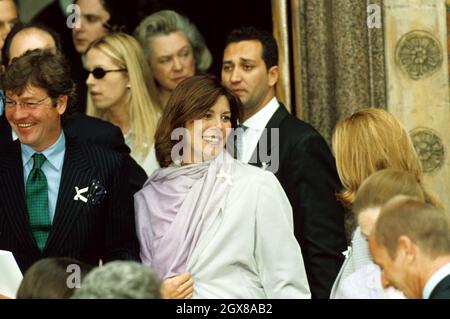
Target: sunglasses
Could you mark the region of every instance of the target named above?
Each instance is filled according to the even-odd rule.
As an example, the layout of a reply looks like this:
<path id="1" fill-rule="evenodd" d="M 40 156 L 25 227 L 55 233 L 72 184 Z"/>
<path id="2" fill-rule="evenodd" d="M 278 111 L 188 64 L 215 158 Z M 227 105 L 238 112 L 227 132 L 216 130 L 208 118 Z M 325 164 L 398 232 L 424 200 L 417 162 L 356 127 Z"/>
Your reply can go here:
<path id="1" fill-rule="evenodd" d="M 122 69 L 108 70 L 104 70 L 104 69 L 100 67 L 97 67 L 92 70 L 93 71 L 88 71 L 88 73 L 92 74 L 95 79 L 102 79 L 107 73 L 112 72 L 123 72 L 128 70 L 124 68 Z"/>

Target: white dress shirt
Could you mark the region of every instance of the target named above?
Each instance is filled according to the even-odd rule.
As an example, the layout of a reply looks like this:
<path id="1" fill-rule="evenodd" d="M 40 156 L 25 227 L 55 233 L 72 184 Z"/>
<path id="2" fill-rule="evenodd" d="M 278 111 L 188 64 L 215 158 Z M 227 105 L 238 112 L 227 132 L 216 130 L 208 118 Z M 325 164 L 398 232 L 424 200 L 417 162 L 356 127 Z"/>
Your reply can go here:
<path id="1" fill-rule="evenodd" d="M 259 140 L 267 124 L 278 108 L 280 104 L 274 96 L 267 105 L 266 105 L 258 112 L 245 121 L 243 124 L 246 128 L 242 135 L 242 143 L 241 150 L 238 154 L 238 159 L 246 164 L 250 161 L 251 157 L 257 146 Z"/>
<path id="2" fill-rule="evenodd" d="M 428 280 L 425 286 L 424 287 L 422 299 L 429 299 L 431 295 L 431 294 L 435 288 L 441 281 L 443 279 L 449 275 L 450 275 L 450 263 L 448 263 L 442 267 L 433 274 Z"/>

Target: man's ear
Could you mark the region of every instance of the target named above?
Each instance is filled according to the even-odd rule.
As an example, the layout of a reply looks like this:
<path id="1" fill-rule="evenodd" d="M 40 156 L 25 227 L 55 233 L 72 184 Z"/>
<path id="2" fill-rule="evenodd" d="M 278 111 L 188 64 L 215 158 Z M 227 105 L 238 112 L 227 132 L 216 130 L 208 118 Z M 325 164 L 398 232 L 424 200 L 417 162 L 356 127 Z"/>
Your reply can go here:
<path id="1" fill-rule="evenodd" d="M 273 87 L 278 82 L 279 74 L 279 69 L 277 65 L 276 65 L 274 66 L 273 66 L 268 70 L 269 86 Z"/>
<path id="2" fill-rule="evenodd" d="M 68 100 L 68 96 L 66 95 L 62 95 L 58 97 L 56 105 L 57 112 L 61 115 L 66 111 L 67 107 Z"/>
<path id="3" fill-rule="evenodd" d="M 415 260 L 418 251 L 418 247 L 412 241 L 408 236 L 403 235 L 399 237 L 398 242 L 398 246 L 397 251 L 399 255 L 400 253 L 402 257 L 406 258 L 406 261 L 409 263 Z"/>

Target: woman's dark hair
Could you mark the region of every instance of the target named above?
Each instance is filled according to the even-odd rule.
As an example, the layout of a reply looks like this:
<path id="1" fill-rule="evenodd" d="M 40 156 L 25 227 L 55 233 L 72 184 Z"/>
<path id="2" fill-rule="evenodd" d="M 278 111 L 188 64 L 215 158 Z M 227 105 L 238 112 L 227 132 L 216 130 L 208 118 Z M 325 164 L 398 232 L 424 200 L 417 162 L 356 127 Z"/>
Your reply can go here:
<path id="1" fill-rule="evenodd" d="M 93 267 L 90 265 L 71 258 L 46 258 L 40 260 L 32 265 L 26 272 L 20 285 L 16 297 L 18 299 L 69 299 L 74 292 L 77 282 L 70 280 L 69 276 L 75 276 L 79 273 L 79 278 L 73 278 L 80 282 Z"/>
<path id="2" fill-rule="evenodd" d="M 229 103 L 230 107 L 232 128 L 237 128 L 239 120 L 241 119 L 242 105 L 239 98 L 230 90 L 221 84 L 216 77 L 209 75 L 201 75 L 191 77 L 180 83 L 172 93 L 160 119 L 158 125 L 155 135 L 155 142 L 156 156 L 158 161 L 162 167 L 166 167 L 172 163 L 171 153 L 172 149 L 181 140 L 173 140 L 171 137 L 173 131 L 178 128 L 183 128 L 188 121 L 202 118 L 205 114 L 217 101 L 219 97 L 224 96 Z"/>

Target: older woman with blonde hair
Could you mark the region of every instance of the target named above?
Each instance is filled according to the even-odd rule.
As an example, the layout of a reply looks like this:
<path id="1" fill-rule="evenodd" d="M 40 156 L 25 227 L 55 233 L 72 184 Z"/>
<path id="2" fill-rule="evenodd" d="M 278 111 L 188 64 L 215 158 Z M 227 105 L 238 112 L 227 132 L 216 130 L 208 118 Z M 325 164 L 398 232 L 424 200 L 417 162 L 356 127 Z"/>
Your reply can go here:
<path id="1" fill-rule="evenodd" d="M 167 102 L 172 92 L 179 83 L 188 77 L 207 71 L 211 65 L 212 61 L 212 56 L 202 36 L 194 24 L 185 17 L 172 10 L 161 10 L 150 15 L 142 21 L 135 31 L 135 35 L 144 49 L 149 64 L 153 73 L 155 81 L 158 87 L 163 107 Z"/>
<path id="2" fill-rule="evenodd" d="M 385 110 L 373 108 L 364 108 L 354 113 L 337 124 L 332 140 L 332 145 L 336 160 L 338 173 L 344 188 L 342 192 L 338 194 L 338 199 L 348 208 L 354 210 L 355 197 L 363 181 L 374 173 L 386 169 L 395 169 L 409 174 L 418 185 L 423 185 L 423 176 L 420 162 L 408 133 L 394 116 Z M 358 225 L 353 234 L 352 246 L 347 253 L 346 259 L 334 283 L 331 294 L 331 298 L 344 298 L 342 283 L 354 273 L 369 264 L 373 264 L 368 247 L 366 238 Z M 427 198 L 434 203 L 433 195 L 429 194 Z M 376 197 L 377 187 L 371 193 Z M 365 294 L 363 298 L 370 298 Z M 397 191 L 392 191 L 394 196 Z"/>
<path id="3" fill-rule="evenodd" d="M 144 169 L 149 176 L 159 165 L 156 160 L 153 144 L 156 127 L 160 112 L 160 108 L 157 90 L 153 81 L 153 77 L 145 58 L 144 53 L 138 42 L 133 37 L 123 33 L 114 33 L 105 36 L 93 42 L 86 51 L 86 65 L 89 75 L 86 81 L 89 91 L 87 110 L 87 114 L 110 122 L 120 127 L 124 135 L 126 144 L 130 147 L 132 156 Z"/>

